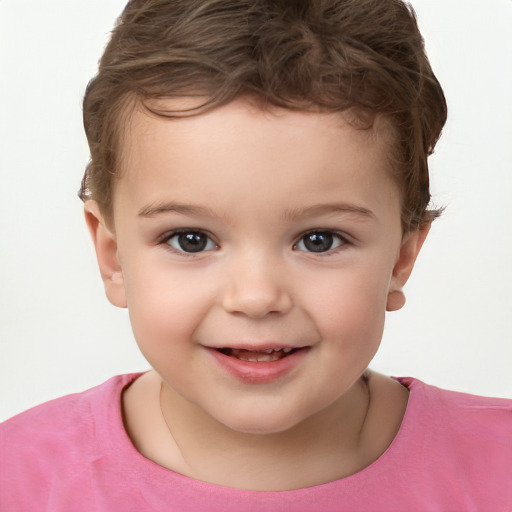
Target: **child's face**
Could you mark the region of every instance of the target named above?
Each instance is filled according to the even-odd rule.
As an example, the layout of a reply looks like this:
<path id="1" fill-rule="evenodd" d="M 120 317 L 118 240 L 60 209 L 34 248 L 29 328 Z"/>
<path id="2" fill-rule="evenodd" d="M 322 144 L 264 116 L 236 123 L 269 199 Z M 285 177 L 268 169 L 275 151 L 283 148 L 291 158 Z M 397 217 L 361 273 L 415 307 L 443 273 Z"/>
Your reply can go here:
<path id="1" fill-rule="evenodd" d="M 134 333 L 142 352 L 164 381 L 190 405 L 236 431 L 266 433 L 286 430 L 341 399 L 363 373 L 380 344 L 388 295 L 405 284 L 420 245 L 418 232 L 402 239 L 399 190 L 390 176 L 388 159 L 389 143 L 381 132 L 371 133 L 350 127 L 340 115 L 275 110 L 266 113 L 240 100 L 204 115 L 176 120 L 163 119 L 136 112 L 125 135 L 122 175 L 115 187 L 114 204 L 115 237 L 101 227 L 97 249 L 109 299 L 118 306 L 128 306 Z M 261 351 L 284 348 L 288 350 L 270 354 Z"/>

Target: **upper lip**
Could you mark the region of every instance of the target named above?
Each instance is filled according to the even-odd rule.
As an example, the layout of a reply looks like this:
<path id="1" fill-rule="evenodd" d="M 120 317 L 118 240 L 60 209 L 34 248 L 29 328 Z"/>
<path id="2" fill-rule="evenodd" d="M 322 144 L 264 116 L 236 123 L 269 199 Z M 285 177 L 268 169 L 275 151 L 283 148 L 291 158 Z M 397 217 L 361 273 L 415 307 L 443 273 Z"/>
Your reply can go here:
<path id="1" fill-rule="evenodd" d="M 303 348 L 307 345 L 294 345 L 285 343 L 265 342 L 260 343 L 233 343 L 217 344 L 207 345 L 206 348 L 219 349 L 232 349 L 252 351 L 256 352 L 260 352 L 268 350 L 277 350 L 289 348 L 290 349 L 296 349 Z"/>

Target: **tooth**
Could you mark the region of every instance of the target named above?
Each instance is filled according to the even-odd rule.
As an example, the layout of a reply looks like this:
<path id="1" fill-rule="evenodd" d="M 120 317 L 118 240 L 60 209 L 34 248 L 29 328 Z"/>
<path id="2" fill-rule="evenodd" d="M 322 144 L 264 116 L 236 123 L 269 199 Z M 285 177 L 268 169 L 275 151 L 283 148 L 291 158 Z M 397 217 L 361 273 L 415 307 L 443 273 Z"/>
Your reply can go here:
<path id="1" fill-rule="evenodd" d="M 270 354 L 275 350 L 273 349 L 267 349 L 269 350 L 264 350 L 265 353 Z"/>
<path id="2" fill-rule="evenodd" d="M 283 352 L 287 353 L 291 352 L 292 348 L 283 348 L 283 350 L 282 348 Z"/>

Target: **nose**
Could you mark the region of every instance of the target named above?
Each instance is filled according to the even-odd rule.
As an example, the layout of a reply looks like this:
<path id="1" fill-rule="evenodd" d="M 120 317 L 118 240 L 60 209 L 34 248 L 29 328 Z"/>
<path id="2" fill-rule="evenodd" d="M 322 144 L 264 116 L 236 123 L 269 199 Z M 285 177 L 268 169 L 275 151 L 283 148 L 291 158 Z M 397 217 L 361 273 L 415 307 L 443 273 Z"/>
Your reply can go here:
<path id="1" fill-rule="evenodd" d="M 222 304 L 225 310 L 230 313 L 241 314 L 254 319 L 262 318 L 270 314 L 285 314 L 293 307 L 292 295 L 285 283 L 286 279 L 284 269 L 279 265 L 267 260 L 246 257 L 240 260 L 237 264 L 230 267 L 225 290 L 222 300 Z"/>

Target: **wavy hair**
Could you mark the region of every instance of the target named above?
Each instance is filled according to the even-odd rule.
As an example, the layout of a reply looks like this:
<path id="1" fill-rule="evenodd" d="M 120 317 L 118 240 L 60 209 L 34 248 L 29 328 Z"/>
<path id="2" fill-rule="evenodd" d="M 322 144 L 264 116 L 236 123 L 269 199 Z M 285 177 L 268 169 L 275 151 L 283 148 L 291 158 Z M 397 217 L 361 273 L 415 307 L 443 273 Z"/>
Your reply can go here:
<path id="1" fill-rule="evenodd" d="M 88 83 L 83 104 L 84 124 L 91 155 L 82 183 L 80 198 L 95 198 L 107 219 L 111 219 L 113 186 L 117 176 L 122 132 L 130 112 L 130 105 L 141 104 L 158 115 L 173 117 L 198 115 L 244 96 L 255 98 L 264 108 L 273 106 L 304 110 L 315 108 L 330 112 L 355 111 L 354 124 L 361 129 L 370 129 L 377 115 L 385 116 L 391 122 L 394 143 L 390 151 L 395 176 L 402 190 L 402 225 L 405 232 L 418 228 L 430 222 L 440 214 L 440 210 L 430 209 L 429 173 L 427 159 L 432 152 L 446 120 L 447 108 L 443 91 L 430 66 L 412 6 L 398 0 L 130 0 L 120 16 L 99 64 L 98 74 Z M 154 111 L 151 100 L 184 96 L 206 97 L 199 108 L 186 111 Z"/>

